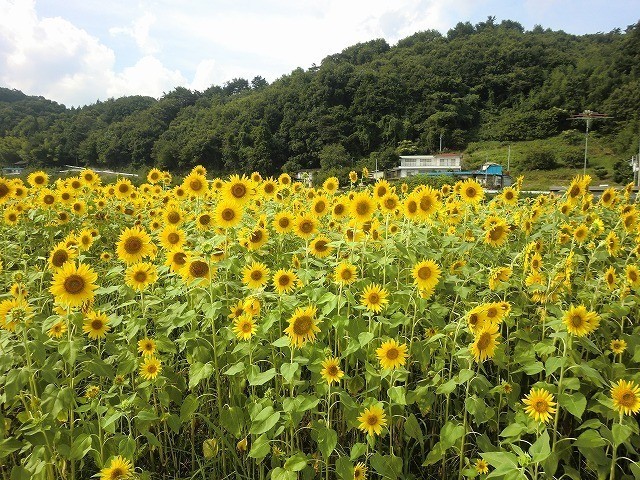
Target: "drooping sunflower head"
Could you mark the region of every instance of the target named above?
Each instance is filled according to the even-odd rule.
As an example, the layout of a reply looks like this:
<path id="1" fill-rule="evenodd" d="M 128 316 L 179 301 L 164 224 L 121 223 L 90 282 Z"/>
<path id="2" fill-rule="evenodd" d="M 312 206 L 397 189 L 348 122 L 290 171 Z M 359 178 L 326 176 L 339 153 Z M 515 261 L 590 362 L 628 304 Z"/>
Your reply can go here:
<path id="1" fill-rule="evenodd" d="M 186 282 L 201 285 L 208 285 L 215 274 L 215 268 L 210 266 L 208 262 L 201 258 L 195 257 L 188 258 L 184 266 L 180 271 L 181 275 Z"/>
<path id="2" fill-rule="evenodd" d="M 21 324 L 26 325 L 30 320 L 33 315 L 33 310 L 24 298 L 23 296 L 19 298 L 13 298 L 1 301 L 0 303 L 0 329 L 4 329 L 10 331 L 15 331 L 17 326 Z"/>
<path id="3" fill-rule="evenodd" d="M 359 462 L 354 466 L 353 475 L 353 480 L 366 480 L 366 476 L 368 469 L 364 463 L 360 462 Z"/>

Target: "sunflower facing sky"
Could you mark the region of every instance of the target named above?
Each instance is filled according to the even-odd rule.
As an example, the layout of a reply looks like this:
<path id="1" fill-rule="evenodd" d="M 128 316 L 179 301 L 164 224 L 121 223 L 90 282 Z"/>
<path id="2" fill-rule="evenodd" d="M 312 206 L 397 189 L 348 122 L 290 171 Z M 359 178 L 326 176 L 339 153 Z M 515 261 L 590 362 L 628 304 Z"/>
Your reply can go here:
<path id="1" fill-rule="evenodd" d="M 127 264 L 132 264 L 152 255 L 153 251 L 152 243 L 148 233 L 139 227 L 127 228 L 121 233 L 116 246 L 116 251 L 119 258 Z"/>
<path id="2" fill-rule="evenodd" d="M 343 378 L 344 374 L 340 367 L 340 362 L 338 358 L 332 357 L 328 357 L 321 364 L 323 368 L 320 373 L 323 379 L 330 385 L 333 383 L 338 383 Z"/>
<path id="3" fill-rule="evenodd" d="M 437 263 L 432 260 L 425 260 L 416 264 L 413 268 L 412 272 L 415 285 L 420 289 L 425 289 L 429 290 L 434 288 L 438 284 L 441 272 L 441 270 Z"/>
<path id="4" fill-rule="evenodd" d="M 587 335 L 599 327 L 600 317 L 596 312 L 588 311 L 585 306 L 581 305 L 575 307 L 572 305 L 563 317 L 563 321 L 566 326 L 568 332 L 579 337 Z"/>
<path id="5" fill-rule="evenodd" d="M 100 471 L 99 480 L 127 480 L 133 478 L 134 474 L 134 468 L 131 461 L 119 455 L 112 458 L 111 459 L 108 466 L 104 468 Z"/>

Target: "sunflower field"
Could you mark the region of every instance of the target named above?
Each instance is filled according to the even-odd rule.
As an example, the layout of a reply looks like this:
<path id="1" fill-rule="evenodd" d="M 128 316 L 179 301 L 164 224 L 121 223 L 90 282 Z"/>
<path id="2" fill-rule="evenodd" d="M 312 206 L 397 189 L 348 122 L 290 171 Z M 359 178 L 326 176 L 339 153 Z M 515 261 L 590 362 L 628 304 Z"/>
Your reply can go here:
<path id="1" fill-rule="evenodd" d="M 576 177 L 563 195 L 524 196 L 518 182 L 490 199 L 472 179 L 435 189 L 386 183 L 364 186 L 354 171 L 347 186 L 330 177 L 321 188 L 307 188 L 284 174 L 275 179 L 253 175 L 208 180 L 205 168 L 197 166 L 179 185 L 172 185 L 171 175 L 153 168 L 141 186 L 124 179 L 105 185 L 93 170 L 53 182 L 44 172 L 33 172 L 25 182 L 0 178 L 0 467 L 1 479 L 299 479 L 638 478 L 640 389 L 638 324 L 640 283 L 640 215 L 631 189 L 609 189 L 596 199 L 589 191 L 589 176 Z"/>

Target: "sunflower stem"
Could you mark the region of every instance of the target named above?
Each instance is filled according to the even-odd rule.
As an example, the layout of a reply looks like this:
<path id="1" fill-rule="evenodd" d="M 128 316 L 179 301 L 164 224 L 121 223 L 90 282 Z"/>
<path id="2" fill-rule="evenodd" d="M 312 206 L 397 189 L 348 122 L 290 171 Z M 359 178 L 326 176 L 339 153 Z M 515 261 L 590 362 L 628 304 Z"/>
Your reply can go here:
<path id="1" fill-rule="evenodd" d="M 562 393 L 563 381 L 565 369 L 567 353 L 567 347 L 570 342 L 572 337 L 568 333 L 569 337 L 563 341 L 564 346 L 563 351 L 563 359 L 565 359 L 561 367 L 560 374 L 558 382 L 558 400 Z M 561 408 L 556 408 L 554 423 L 552 445 L 552 451 L 555 452 L 555 448 L 557 441 L 557 435 L 558 425 L 560 413 Z"/>

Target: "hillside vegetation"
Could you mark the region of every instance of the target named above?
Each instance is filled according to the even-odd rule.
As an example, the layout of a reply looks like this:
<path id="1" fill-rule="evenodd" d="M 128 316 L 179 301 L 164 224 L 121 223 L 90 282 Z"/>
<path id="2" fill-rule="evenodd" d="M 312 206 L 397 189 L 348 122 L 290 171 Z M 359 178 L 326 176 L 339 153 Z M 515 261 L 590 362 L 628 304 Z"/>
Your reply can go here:
<path id="1" fill-rule="evenodd" d="M 441 134 L 445 150 L 464 150 L 473 165 L 486 159 L 506 161 L 507 144 L 511 144 L 515 173 L 560 167 L 573 174 L 583 165 L 584 123 L 569 121 L 569 116 L 587 109 L 608 113 L 615 118 L 593 124 L 593 166 L 602 166 L 599 176 L 623 181 L 630 172 L 620 167 L 637 150 L 640 96 L 640 22 L 622 30 L 579 36 L 537 27 L 527 32 L 518 22 L 489 19 L 478 24 L 460 23 L 445 35 L 433 30 L 416 33 L 391 46 L 383 38 L 351 46 L 306 70 L 299 68 L 270 84 L 261 77 L 233 80 L 200 92 L 179 87 L 157 99 L 141 96 L 113 99 L 79 108 L 68 108 L 40 97 L 31 97 L 15 90 L 0 88 L 0 161 L 3 165 L 25 160 L 29 166 L 42 167 L 69 164 L 135 168 L 155 166 L 181 172 L 201 163 L 215 174 L 258 171 L 267 175 L 317 166 L 339 175 L 341 170 L 378 163 L 381 168 L 395 167 L 398 153 L 437 152 Z M 528 154 L 531 149 L 551 151 L 557 158 L 540 163 Z"/>

